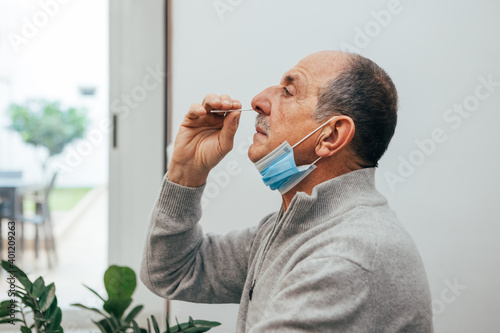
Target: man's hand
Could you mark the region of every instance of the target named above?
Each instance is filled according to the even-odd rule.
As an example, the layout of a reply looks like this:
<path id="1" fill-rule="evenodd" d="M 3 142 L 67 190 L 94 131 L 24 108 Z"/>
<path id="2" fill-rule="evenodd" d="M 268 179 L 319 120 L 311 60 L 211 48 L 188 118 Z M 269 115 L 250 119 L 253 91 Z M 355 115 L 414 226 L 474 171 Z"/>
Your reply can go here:
<path id="1" fill-rule="evenodd" d="M 210 110 L 232 110 L 241 108 L 241 103 L 237 100 L 233 100 L 227 95 L 207 94 L 201 104 L 193 104 L 184 118 L 174 143 L 174 152 L 168 170 L 168 180 L 184 186 L 195 187 L 203 185 L 206 181 L 209 171 L 218 164 L 233 147 L 234 136 L 238 127 L 239 119 L 241 112 L 230 112 L 225 117 L 223 113 L 211 113 Z"/>

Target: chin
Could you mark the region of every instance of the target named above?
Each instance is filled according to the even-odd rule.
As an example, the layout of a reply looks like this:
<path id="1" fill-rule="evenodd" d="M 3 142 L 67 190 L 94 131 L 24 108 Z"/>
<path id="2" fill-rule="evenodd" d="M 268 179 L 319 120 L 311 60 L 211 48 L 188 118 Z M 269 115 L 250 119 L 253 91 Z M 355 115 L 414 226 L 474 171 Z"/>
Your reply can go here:
<path id="1" fill-rule="evenodd" d="M 263 153 L 259 150 L 263 150 L 258 148 L 254 142 L 249 148 L 248 151 L 248 158 L 254 163 L 261 159 L 261 158 L 265 156 L 265 153 Z"/>
<path id="2" fill-rule="evenodd" d="M 269 151 L 267 151 L 267 147 L 269 143 L 267 135 L 262 134 L 263 133 L 258 133 L 258 132 L 254 134 L 253 138 L 253 142 L 250 146 L 248 150 L 248 156 L 250 160 L 254 163 L 256 162 L 265 156 Z"/>
<path id="3" fill-rule="evenodd" d="M 256 144 L 253 144 L 249 147 L 247 155 L 251 162 L 255 163 L 258 159 L 256 159 L 256 155 L 254 151 L 254 145 Z"/>

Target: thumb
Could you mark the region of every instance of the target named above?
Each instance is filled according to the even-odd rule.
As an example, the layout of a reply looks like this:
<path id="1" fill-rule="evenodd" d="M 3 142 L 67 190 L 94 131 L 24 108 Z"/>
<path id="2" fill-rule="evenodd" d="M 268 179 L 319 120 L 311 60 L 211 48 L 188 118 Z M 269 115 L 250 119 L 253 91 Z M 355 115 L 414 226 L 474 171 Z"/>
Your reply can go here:
<path id="1" fill-rule="evenodd" d="M 220 134 L 220 143 L 221 147 L 225 154 L 229 152 L 232 149 L 235 135 L 239 125 L 239 120 L 242 112 L 232 112 L 225 117 L 222 128 Z"/>

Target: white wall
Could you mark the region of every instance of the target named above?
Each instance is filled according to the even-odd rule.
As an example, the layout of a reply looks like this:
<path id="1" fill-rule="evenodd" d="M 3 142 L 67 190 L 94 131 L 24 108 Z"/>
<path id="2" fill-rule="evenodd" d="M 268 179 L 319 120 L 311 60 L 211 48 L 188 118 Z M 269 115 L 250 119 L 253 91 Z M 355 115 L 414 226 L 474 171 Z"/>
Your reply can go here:
<path id="1" fill-rule="evenodd" d="M 410 1 L 355 1 L 229 1 L 173 0 L 173 127 L 174 135 L 189 105 L 200 102 L 206 93 L 225 93 L 242 101 L 244 107 L 249 105 L 253 96 L 268 86 L 278 83 L 282 74 L 307 54 L 320 50 L 345 48 L 348 44 L 386 69 L 395 82 L 400 94 L 400 111 L 397 131 L 389 150 L 381 162 L 377 177 L 378 187 L 388 198 L 391 205 L 418 245 L 427 270 L 434 302 L 436 332 L 491 332 L 496 330 L 500 323 L 495 304 L 500 294 L 497 282 L 500 278 L 500 269 L 495 254 L 500 252 L 500 243 L 496 241 L 500 228 L 496 205 L 499 195 L 500 178 L 497 174 L 500 164 L 496 146 L 500 139 L 499 123 L 500 87 L 479 103 L 478 108 L 459 124 L 457 114 L 446 113 L 456 103 L 472 103 L 479 76 L 500 81 L 500 46 L 498 42 L 500 1 Z M 210 180 L 213 196 L 205 210 L 202 224 L 206 231 L 222 232 L 254 225 L 265 214 L 279 208 L 280 200 L 278 195 L 267 190 L 261 182 L 254 167 L 246 158 L 249 137 L 253 132 L 254 115 L 243 113 L 234 149 L 213 172 L 221 177 L 217 182 L 213 175 Z M 224 325 L 213 332 L 234 332 L 237 306 L 196 305 L 174 301 L 174 311 L 181 319 L 190 316 L 221 321 Z M 429 139 L 438 127 L 446 140 L 420 153 L 415 140 Z M 391 20 L 382 26 L 376 22 L 372 12 L 392 8 Z M 229 161 L 235 161 L 240 168 L 238 174 L 231 177 L 227 185 L 222 174 Z M 418 166 L 405 170 L 400 161 L 410 157 Z M 368 29 L 371 36 L 363 39 L 358 30 Z M 385 177 L 392 177 L 400 177 L 392 187 Z M 459 290 L 450 290 L 449 284 L 459 284 Z"/>

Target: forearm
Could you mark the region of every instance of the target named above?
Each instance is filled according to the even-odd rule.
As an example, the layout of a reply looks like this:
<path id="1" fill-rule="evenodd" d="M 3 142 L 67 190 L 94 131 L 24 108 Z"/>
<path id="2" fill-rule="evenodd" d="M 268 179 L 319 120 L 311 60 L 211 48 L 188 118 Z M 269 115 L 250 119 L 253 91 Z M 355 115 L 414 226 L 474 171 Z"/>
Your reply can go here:
<path id="1" fill-rule="evenodd" d="M 195 227 L 201 216 L 201 208 L 199 204 L 203 188 L 188 188 L 169 182 L 165 176 L 159 196 L 152 211 L 147 233 L 141 268 L 141 278 L 146 286 L 155 293 L 163 297 L 168 297 L 175 291 L 167 287 L 174 282 L 176 272 L 182 271 L 183 267 L 187 267 L 187 263 L 191 260 L 190 255 L 203 239 L 202 231 Z"/>
<path id="2" fill-rule="evenodd" d="M 252 240 L 254 236 L 254 229 L 249 229 L 230 233 L 224 236 L 214 235 L 204 235 L 201 227 L 198 223 L 201 217 L 201 207 L 200 203 L 203 187 L 189 188 L 175 184 L 164 178 L 161 192 L 153 210 L 150 224 L 148 229 L 141 270 L 141 279 L 148 288 L 158 295 L 167 298 L 194 302 L 215 303 L 234 303 L 239 301 L 246 276 L 248 257 Z"/>

